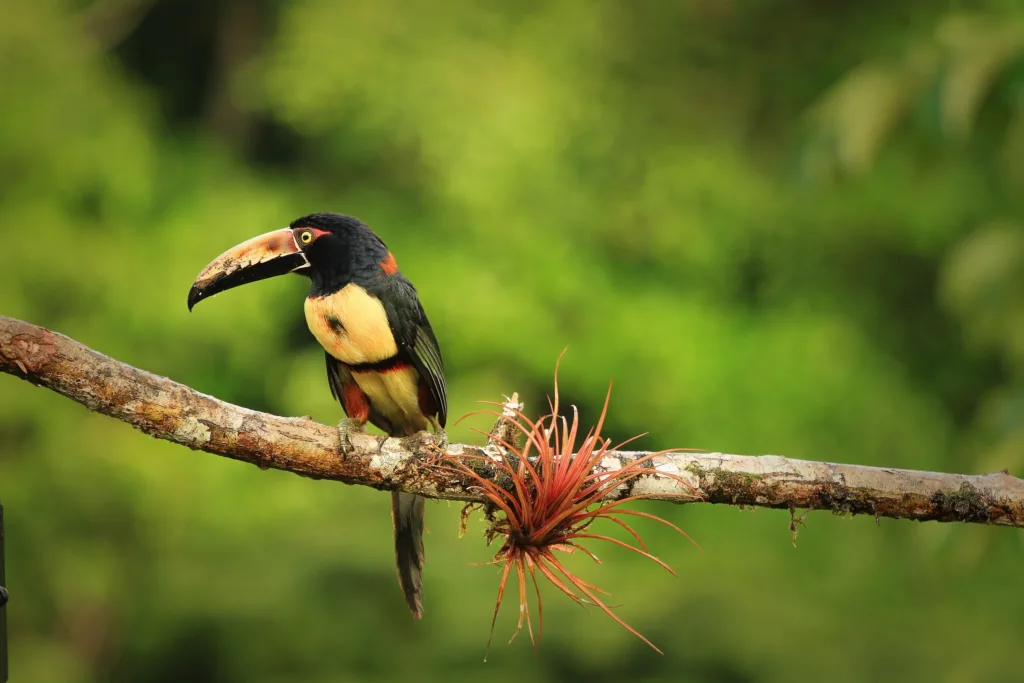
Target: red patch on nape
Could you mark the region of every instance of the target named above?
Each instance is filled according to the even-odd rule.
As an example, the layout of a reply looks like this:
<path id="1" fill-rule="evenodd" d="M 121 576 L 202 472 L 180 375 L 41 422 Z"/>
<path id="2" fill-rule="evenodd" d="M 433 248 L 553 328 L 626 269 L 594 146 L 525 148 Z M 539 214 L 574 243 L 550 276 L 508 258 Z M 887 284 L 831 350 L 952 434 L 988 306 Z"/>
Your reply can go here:
<path id="1" fill-rule="evenodd" d="M 379 264 L 385 275 L 392 275 L 398 272 L 398 265 L 392 253 L 389 251 L 387 255 Z"/>
<path id="2" fill-rule="evenodd" d="M 355 382 L 350 382 L 343 385 L 342 403 L 346 413 L 349 418 L 364 423 L 368 420 L 370 411 L 370 405 L 366 396 Z"/>

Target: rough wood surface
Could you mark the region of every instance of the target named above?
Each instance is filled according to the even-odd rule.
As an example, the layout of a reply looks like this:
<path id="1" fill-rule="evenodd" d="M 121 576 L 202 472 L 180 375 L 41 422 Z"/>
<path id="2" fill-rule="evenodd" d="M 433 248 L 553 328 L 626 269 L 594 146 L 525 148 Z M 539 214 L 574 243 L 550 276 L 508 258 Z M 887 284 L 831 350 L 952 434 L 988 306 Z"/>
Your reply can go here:
<path id="1" fill-rule="evenodd" d="M 137 369 L 98 353 L 65 336 L 19 320 L 0 316 L 0 370 L 68 397 L 91 410 L 125 422 L 150 435 L 194 449 L 305 476 L 453 500 L 480 501 L 483 497 L 463 480 L 423 464 L 440 455 L 430 436 L 399 439 L 358 434 L 342 455 L 336 429 L 305 418 L 289 418 L 259 412 L 226 403 L 168 379 Z M 654 494 L 674 502 L 695 502 L 693 491 L 680 481 L 656 474 L 660 471 L 678 475 L 699 492 L 701 502 L 789 509 L 810 509 L 905 519 L 970 522 L 1024 527 L 1024 481 L 1005 472 L 981 475 L 961 475 L 797 460 L 773 455 L 754 456 L 689 452 L 661 456 L 655 460 L 651 475 L 637 479 L 630 490 L 617 490 L 613 496 Z M 446 449 L 449 454 L 477 452 L 495 455 L 494 447 L 453 444 Z M 612 468 L 646 453 L 622 451 L 605 460 L 603 467 Z"/>

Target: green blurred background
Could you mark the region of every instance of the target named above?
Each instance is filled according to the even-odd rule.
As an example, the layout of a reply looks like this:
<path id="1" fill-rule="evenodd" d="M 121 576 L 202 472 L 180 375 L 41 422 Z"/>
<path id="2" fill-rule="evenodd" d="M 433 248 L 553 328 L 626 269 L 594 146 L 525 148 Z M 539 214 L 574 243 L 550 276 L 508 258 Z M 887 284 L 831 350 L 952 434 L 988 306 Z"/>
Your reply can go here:
<path id="1" fill-rule="evenodd" d="M 593 421 L 610 378 L 615 384 L 608 432 L 619 439 L 644 431 L 643 448 L 681 447 L 971 473 L 1024 469 L 1024 11 L 1022 2 L 754 0 L 487 2 L 276 0 L 3 0 L 0 24 L 0 312 L 56 329 L 114 357 L 248 407 L 334 423 L 342 416 L 325 383 L 322 353 L 304 326 L 302 278 L 282 278 L 232 291 L 188 313 L 185 293 L 200 268 L 228 246 L 318 209 L 352 213 L 376 228 L 418 287 L 444 350 L 454 418 L 517 390 L 537 414 L 563 347 L 562 392 Z M 458 504 L 430 504 L 425 619 L 410 619 L 395 581 L 386 494 L 247 466 L 154 440 L 42 389 L 0 376 L 0 495 L 7 510 L 12 680 L 20 682 L 549 681 L 1024 681 L 1024 534 L 1015 530 L 810 515 L 794 550 L 787 512 L 647 505 L 687 529 L 706 552 L 651 524 L 638 524 L 679 578 L 623 551 L 602 548 L 603 567 L 570 560 L 584 577 L 614 592 L 622 615 L 667 652 L 661 657 L 602 616 L 547 590 L 546 632 L 537 655 L 524 636 L 506 647 L 515 618 L 514 595 L 502 615 L 489 662 L 482 661 L 498 573 L 470 564 L 490 559 L 478 517 L 458 539 Z M 474 439 L 479 416 L 450 429 L 454 440 Z"/>

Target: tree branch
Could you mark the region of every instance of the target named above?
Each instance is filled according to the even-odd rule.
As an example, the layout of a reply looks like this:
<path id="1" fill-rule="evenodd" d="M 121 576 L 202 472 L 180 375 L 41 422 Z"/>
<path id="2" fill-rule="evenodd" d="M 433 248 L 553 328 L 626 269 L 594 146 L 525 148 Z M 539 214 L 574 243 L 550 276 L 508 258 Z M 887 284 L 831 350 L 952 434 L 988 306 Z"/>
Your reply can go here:
<path id="1" fill-rule="evenodd" d="M 116 361 L 52 331 L 0 315 L 0 370 L 68 397 L 91 410 L 119 419 L 154 437 L 267 468 L 283 470 L 310 477 L 391 490 L 400 490 L 448 500 L 483 501 L 483 496 L 467 480 L 424 464 L 441 454 L 430 437 L 388 438 L 356 434 L 347 453 L 341 454 L 337 430 L 306 418 L 288 418 L 259 412 L 229 404 L 172 381 Z M 804 461 L 777 456 L 748 456 L 719 453 L 674 453 L 654 459 L 651 476 L 640 477 L 628 490 L 616 490 L 611 496 L 650 495 L 676 502 L 694 502 L 693 491 L 673 477 L 658 476 L 659 471 L 673 474 L 695 487 L 703 502 L 788 509 L 803 508 L 904 519 L 970 522 L 1024 527 L 1024 481 L 1006 472 L 975 476 Z M 497 454 L 496 447 L 453 444 L 446 449 L 449 454 Z M 620 451 L 602 464 L 612 469 L 646 453 Z"/>

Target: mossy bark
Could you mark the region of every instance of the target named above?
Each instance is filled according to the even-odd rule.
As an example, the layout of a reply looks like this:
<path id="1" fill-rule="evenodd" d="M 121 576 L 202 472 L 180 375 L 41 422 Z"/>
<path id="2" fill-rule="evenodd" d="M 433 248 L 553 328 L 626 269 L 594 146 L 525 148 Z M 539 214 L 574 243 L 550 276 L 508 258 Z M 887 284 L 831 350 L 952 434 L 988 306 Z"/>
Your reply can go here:
<path id="1" fill-rule="evenodd" d="M 304 417 L 292 418 L 267 414 L 232 405 L 175 382 L 116 361 L 59 334 L 21 321 L 0 316 L 0 370 L 68 397 L 96 412 L 119 419 L 146 433 L 191 448 L 254 464 L 263 469 L 281 469 L 304 476 L 452 500 L 483 502 L 485 498 L 467 477 L 436 466 L 440 458 L 470 454 L 487 458 L 495 456 L 497 446 L 449 445 L 443 453 L 428 434 L 402 439 L 360 434 L 352 436 L 352 448 L 342 455 L 337 430 Z M 612 492 L 608 497 L 645 496 L 681 503 L 701 502 L 787 509 L 804 508 L 907 519 L 983 523 L 1024 527 L 1024 481 L 1005 472 L 971 476 L 796 460 L 773 455 L 749 456 L 715 453 L 674 452 L 650 460 L 650 473 Z M 599 466 L 606 471 L 651 454 L 621 451 L 610 453 Z M 483 460 L 465 459 L 477 472 L 502 484 L 500 472 Z"/>

